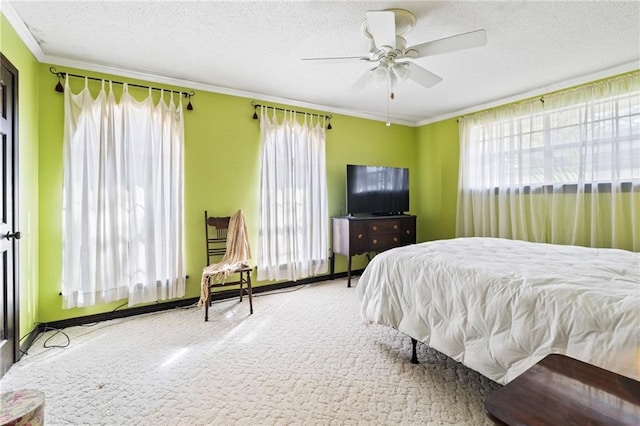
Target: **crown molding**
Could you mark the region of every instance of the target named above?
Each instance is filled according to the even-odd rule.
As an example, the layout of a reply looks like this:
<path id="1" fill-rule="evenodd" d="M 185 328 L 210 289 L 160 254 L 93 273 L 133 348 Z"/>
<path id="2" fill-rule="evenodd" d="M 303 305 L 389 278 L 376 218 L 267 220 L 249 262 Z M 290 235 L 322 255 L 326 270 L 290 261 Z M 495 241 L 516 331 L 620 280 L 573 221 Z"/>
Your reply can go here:
<path id="1" fill-rule="evenodd" d="M 508 97 L 498 99 L 468 108 L 424 120 L 416 123 L 415 126 L 418 127 L 449 119 L 454 118 L 511 103 L 548 94 L 557 91 L 592 82 L 601 79 L 606 78 L 640 69 L 640 59 L 623 64 L 559 82 L 533 90 L 516 94 Z"/>
<path id="2" fill-rule="evenodd" d="M 45 55 L 38 42 L 32 34 L 29 29 L 14 9 L 10 2 L 0 0 L 0 13 L 2 13 L 21 39 L 39 62 L 43 62 Z"/>

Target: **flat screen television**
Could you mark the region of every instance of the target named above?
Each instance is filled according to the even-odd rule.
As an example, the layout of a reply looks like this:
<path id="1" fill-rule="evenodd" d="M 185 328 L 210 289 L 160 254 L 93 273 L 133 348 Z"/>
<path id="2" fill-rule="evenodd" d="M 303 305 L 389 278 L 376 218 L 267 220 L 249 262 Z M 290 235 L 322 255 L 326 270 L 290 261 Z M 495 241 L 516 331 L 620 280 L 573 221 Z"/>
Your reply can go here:
<path id="1" fill-rule="evenodd" d="M 346 208 L 349 215 L 365 214 L 378 215 L 393 215 L 402 214 L 409 210 L 409 168 L 384 167 L 379 166 L 353 165 L 349 164 L 346 167 Z"/>

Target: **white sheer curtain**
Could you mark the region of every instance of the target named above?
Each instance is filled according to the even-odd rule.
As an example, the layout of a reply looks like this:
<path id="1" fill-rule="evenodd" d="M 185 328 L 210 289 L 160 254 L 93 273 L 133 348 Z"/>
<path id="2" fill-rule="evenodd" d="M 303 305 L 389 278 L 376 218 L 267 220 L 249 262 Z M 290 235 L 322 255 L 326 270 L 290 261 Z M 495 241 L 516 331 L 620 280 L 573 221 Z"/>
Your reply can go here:
<path id="1" fill-rule="evenodd" d="M 73 94 L 67 81 L 65 85 L 64 169 L 63 196 L 63 267 L 62 288 L 64 308 L 89 306 L 127 298 L 129 305 L 185 296 L 185 282 L 183 236 L 183 156 L 184 134 L 183 113 L 179 94 L 163 95 L 155 106 L 150 95 L 140 103 L 128 93 L 128 85 L 124 85 L 121 100 L 117 102 L 110 83 L 107 92 L 104 80 L 98 96 L 93 99 L 85 79 L 85 87 L 79 94 Z M 171 97 L 168 105 L 164 97 Z"/>
<path id="2" fill-rule="evenodd" d="M 328 219 L 325 152 L 326 134 L 324 125 L 318 117 L 305 114 L 300 125 L 295 112 L 286 111 L 282 123 L 278 123 L 275 108 L 270 115 L 268 109 L 262 106 L 260 123 L 261 129 L 261 167 L 259 248 L 257 262 L 259 280 L 294 280 L 326 272 L 328 261 Z"/>
<path id="3" fill-rule="evenodd" d="M 496 109 L 460 120 L 460 162 L 457 236 L 487 236 L 599 247 L 613 247 L 640 251 L 640 72 L 615 78 L 544 97 L 543 101 L 537 100 Z"/>

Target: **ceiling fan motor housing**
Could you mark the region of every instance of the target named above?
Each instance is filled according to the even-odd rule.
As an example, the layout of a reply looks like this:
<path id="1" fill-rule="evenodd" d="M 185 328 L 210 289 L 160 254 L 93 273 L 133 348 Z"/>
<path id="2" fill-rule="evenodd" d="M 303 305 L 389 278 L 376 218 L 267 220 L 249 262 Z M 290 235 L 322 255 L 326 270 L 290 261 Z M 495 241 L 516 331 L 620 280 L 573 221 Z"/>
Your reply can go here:
<path id="1" fill-rule="evenodd" d="M 372 40 L 370 47 L 369 56 L 371 60 L 380 60 L 386 57 L 392 57 L 394 58 L 405 57 L 407 52 L 405 51 L 406 47 L 406 39 L 400 36 L 396 36 L 396 47 L 386 46 L 377 47 Z"/>

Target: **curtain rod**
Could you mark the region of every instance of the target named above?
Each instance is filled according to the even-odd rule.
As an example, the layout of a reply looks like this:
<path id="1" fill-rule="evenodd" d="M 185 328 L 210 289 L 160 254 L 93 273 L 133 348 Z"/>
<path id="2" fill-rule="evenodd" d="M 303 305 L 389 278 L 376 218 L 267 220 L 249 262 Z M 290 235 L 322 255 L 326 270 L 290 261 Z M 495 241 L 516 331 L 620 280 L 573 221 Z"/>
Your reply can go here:
<path id="1" fill-rule="evenodd" d="M 544 105 L 545 99 L 543 94 L 543 96 L 528 98 L 523 100 L 505 104 L 497 106 L 465 115 L 458 117 L 455 121 L 459 123 L 461 118 L 464 119 L 479 116 L 484 114 L 490 111 L 496 110 L 511 105 L 520 105 L 528 103 L 539 102 Z"/>
<path id="2" fill-rule="evenodd" d="M 60 81 L 60 79 L 66 76 L 80 78 L 85 78 L 96 81 L 109 81 L 113 83 L 118 84 L 124 85 L 125 83 L 113 80 L 107 79 L 98 78 L 89 76 L 70 73 L 62 71 L 57 71 L 54 67 L 50 67 L 49 70 L 50 72 L 58 77 L 58 83 L 54 89 L 59 92 L 64 92 L 64 89 Z M 187 107 L 188 110 L 194 110 L 190 100 L 196 93 L 192 90 L 189 92 L 177 91 L 173 91 L 182 95 L 189 100 Z M 126 83 L 129 87 L 130 86 L 141 88 L 146 88 L 159 91 L 167 91 L 171 92 L 172 90 L 168 89 L 163 89 L 151 86 L 140 85 L 133 83 Z"/>
<path id="3" fill-rule="evenodd" d="M 257 120 L 258 116 L 256 110 L 258 108 L 263 106 L 269 108 L 274 109 L 280 111 L 290 111 L 302 114 L 307 114 L 319 117 L 325 117 L 329 122 L 327 128 L 329 130 L 333 129 L 332 128 L 330 121 L 332 119 L 332 115 L 314 113 L 306 112 L 292 109 L 288 109 L 272 106 L 264 105 L 254 102 L 256 101 L 251 101 L 251 105 L 252 105 L 254 109 L 254 113 L 252 117 L 253 119 Z"/>

